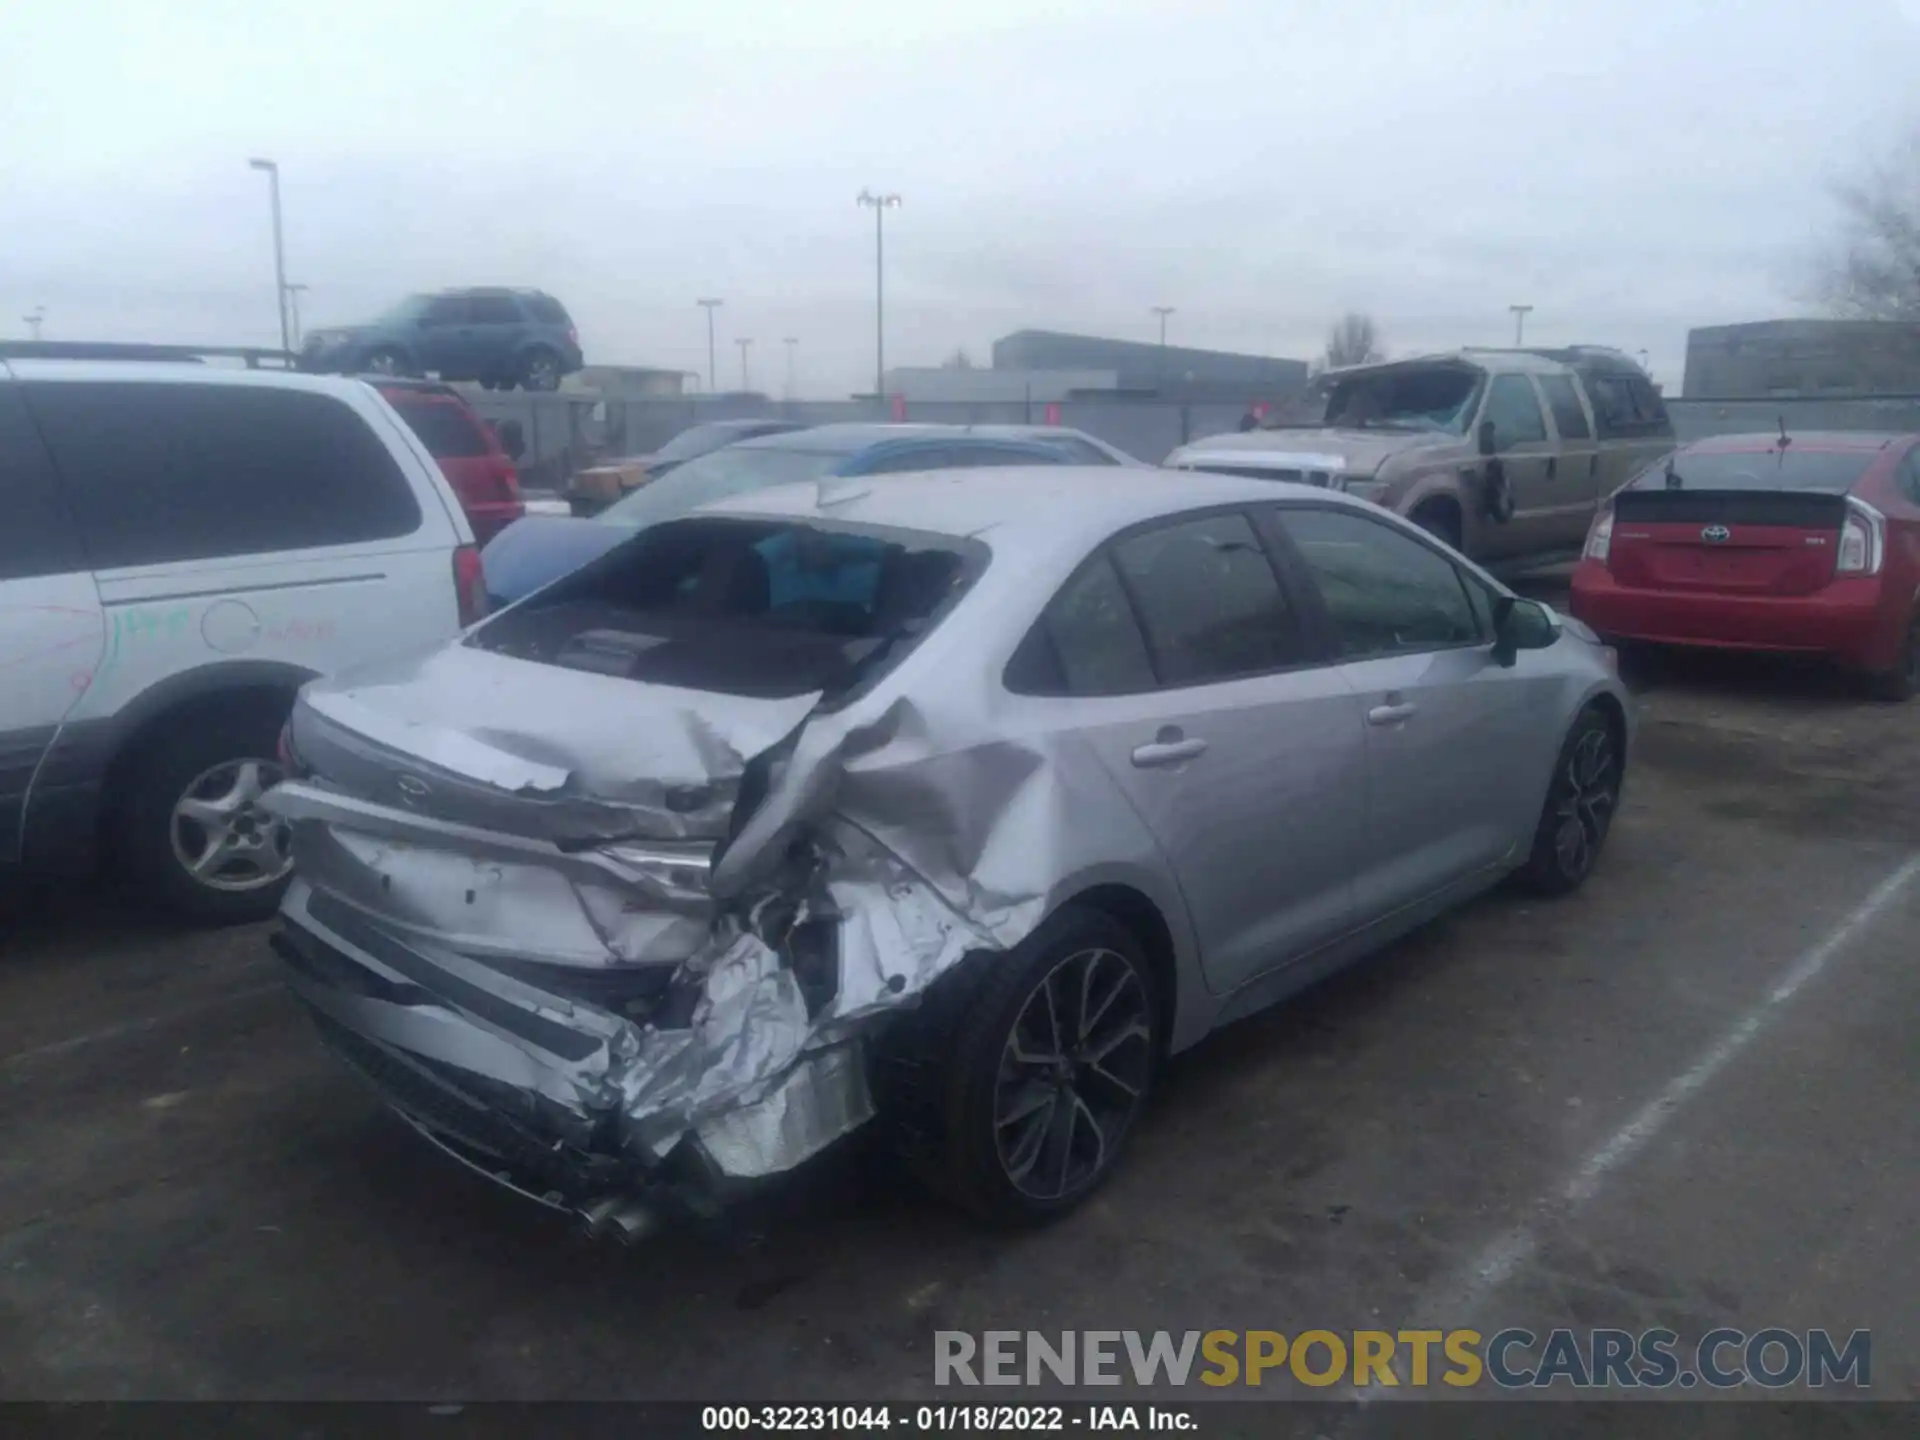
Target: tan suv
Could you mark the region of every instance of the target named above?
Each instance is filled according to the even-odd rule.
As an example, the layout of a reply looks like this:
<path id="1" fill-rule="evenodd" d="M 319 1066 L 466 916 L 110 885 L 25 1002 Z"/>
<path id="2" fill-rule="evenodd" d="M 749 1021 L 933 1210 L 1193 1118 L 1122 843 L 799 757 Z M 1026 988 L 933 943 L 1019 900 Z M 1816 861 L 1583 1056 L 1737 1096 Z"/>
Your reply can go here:
<path id="1" fill-rule="evenodd" d="M 1166 466 L 1303 482 L 1344 490 L 1407 516 L 1479 562 L 1514 567 L 1576 555 L 1600 501 L 1675 445 L 1672 425 L 1658 392 L 1644 372 L 1619 351 L 1592 346 L 1556 350 L 1468 350 L 1327 371 L 1256 430 L 1193 441 L 1169 455 Z"/>

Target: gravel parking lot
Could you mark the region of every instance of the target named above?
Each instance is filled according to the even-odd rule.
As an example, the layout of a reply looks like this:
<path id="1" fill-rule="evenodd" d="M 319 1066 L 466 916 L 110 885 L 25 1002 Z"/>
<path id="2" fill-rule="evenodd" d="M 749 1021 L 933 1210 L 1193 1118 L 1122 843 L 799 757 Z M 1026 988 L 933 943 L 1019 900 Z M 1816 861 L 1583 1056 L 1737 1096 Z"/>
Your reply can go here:
<path id="1" fill-rule="evenodd" d="M 0 900 L 0 1398 L 929 1397 L 935 1329 L 1272 1329 L 1586 1325 L 1873 1330 L 1873 1393 L 1920 1400 L 1920 1127 L 1920 978 L 1911 940 L 1920 919 L 1920 709 L 1872 706 L 1824 674 L 1777 664 L 1668 661 L 1639 667 L 1643 730 L 1620 821 L 1595 880 L 1570 901 L 1544 903 L 1498 892 L 1280 1010 L 1234 1027 L 1177 1062 L 1124 1170 L 1091 1207 L 1051 1230 L 1009 1238 L 982 1233 L 858 1153 L 831 1158 L 771 1210 L 761 1242 L 731 1248 L 672 1234 L 631 1252 L 597 1245 L 432 1153 L 322 1050 L 278 979 L 263 931 L 172 932 L 91 887 Z"/>

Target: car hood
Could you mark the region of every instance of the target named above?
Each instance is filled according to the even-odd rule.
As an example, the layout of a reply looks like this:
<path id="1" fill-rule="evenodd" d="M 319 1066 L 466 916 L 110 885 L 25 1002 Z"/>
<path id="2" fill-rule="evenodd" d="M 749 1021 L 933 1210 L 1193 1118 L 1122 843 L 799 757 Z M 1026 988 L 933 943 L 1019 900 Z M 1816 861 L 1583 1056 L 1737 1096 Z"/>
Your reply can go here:
<path id="1" fill-rule="evenodd" d="M 1467 447 L 1466 437 L 1440 432 L 1329 428 L 1279 429 L 1226 434 L 1194 441 L 1176 451 L 1166 462 L 1170 465 L 1190 465 L 1217 457 L 1220 463 L 1265 468 L 1337 471 L 1349 474 L 1371 475 L 1391 457 L 1418 451 Z"/>
<path id="2" fill-rule="evenodd" d="M 482 566 L 488 595 L 496 605 L 508 605 L 599 557 L 632 536 L 635 530 L 618 524 L 579 517 L 529 514 L 500 532 L 482 551 Z"/>

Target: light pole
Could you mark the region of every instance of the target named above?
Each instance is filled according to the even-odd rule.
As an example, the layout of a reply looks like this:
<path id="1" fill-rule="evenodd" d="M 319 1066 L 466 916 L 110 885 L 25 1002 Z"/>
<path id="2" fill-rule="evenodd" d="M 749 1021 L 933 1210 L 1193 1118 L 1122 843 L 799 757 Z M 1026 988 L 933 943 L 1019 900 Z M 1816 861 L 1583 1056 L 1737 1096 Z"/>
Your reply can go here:
<path id="1" fill-rule="evenodd" d="M 863 189 L 857 199 L 859 205 L 870 207 L 874 210 L 876 227 L 875 273 L 876 279 L 876 399 L 884 396 L 884 323 L 883 218 L 887 209 L 900 207 L 903 198 L 897 194 L 875 194 Z"/>
<path id="2" fill-rule="evenodd" d="M 740 347 L 741 357 L 742 389 L 743 393 L 750 390 L 749 352 L 753 341 L 751 337 L 738 337 L 735 343 Z"/>
<path id="3" fill-rule="evenodd" d="M 1164 366 L 1166 346 L 1166 333 L 1168 317 L 1175 312 L 1175 307 L 1160 305 L 1151 307 L 1151 312 L 1158 317 L 1159 329 L 1158 343 L 1159 349 L 1156 359 L 1156 391 L 1164 381 Z"/>
<path id="4" fill-rule="evenodd" d="M 782 342 L 786 352 L 786 398 L 791 401 L 797 398 L 795 375 L 796 352 L 799 341 L 797 337 L 785 337 Z"/>
<path id="5" fill-rule="evenodd" d="M 1637 352 L 1640 362 L 1642 370 L 1650 375 L 1649 356 L 1649 352 L 1643 348 Z"/>
<path id="6" fill-rule="evenodd" d="M 1515 346 L 1519 347 L 1523 342 L 1523 329 L 1525 316 L 1534 308 L 1531 304 L 1513 304 L 1508 307 L 1515 319 Z"/>
<path id="7" fill-rule="evenodd" d="M 276 307 L 278 312 L 282 351 L 290 352 L 292 348 L 289 327 L 280 189 L 279 168 L 274 160 L 263 158 L 249 159 L 249 167 L 266 173 L 269 179 L 274 248 L 276 283 Z"/>
<path id="8" fill-rule="evenodd" d="M 32 311 L 22 317 L 24 322 L 28 327 L 30 339 L 37 341 L 41 338 L 41 328 L 44 317 L 44 307 L 36 306 Z"/>
<path id="9" fill-rule="evenodd" d="M 698 306 L 706 311 L 709 347 L 708 389 L 709 393 L 715 393 L 717 389 L 715 355 L 715 330 L 714 311 L 723 305 L 723 300 L 716 298 L 702 298 L 695 301 Z"/>
<path id="10" fill-rule="evenodd" d="M 298 346 L 300 339 L 299 296 L 308 290 L 309 286 L 303 283 L 288 283 L 285 288 L 290 315 L 290 333 L 292 345 Z"/>

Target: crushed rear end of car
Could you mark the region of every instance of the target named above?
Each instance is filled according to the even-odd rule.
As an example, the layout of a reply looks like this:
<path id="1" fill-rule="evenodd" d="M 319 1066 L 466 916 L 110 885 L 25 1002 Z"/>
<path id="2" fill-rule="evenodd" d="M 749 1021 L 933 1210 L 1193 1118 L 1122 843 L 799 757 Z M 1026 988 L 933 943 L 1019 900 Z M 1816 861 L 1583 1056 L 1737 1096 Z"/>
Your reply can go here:
<path id="1" fill-rule="evenodd" d="M 969 953 L 1013 945 L 1040 920 L 1046 837 L 1035 821 L 1058 810 L 1045 765 L 1017 745 L 972 738 L 979 718 L 938 716 L 882 683 L 935 632 L 986 564 L 984 545 L 900 532 L 828 536 L 846 562 L 809 571 L 793 562 L 823 531 L 705 517 L 660 525 L 425 660 L 309 686 L 292 714 L 286 748 L 293 775 L 268 802 L 291 826 L 297 868 L 276 947 L 324 1039 L 424 1136 L 493 1179 L 631 1238 L 662 1212 L 712 1215 L 732 1188 L 793 1169 L 874 1114 L 863 1044 L 877 1021 L 914 1002 Z"/>

